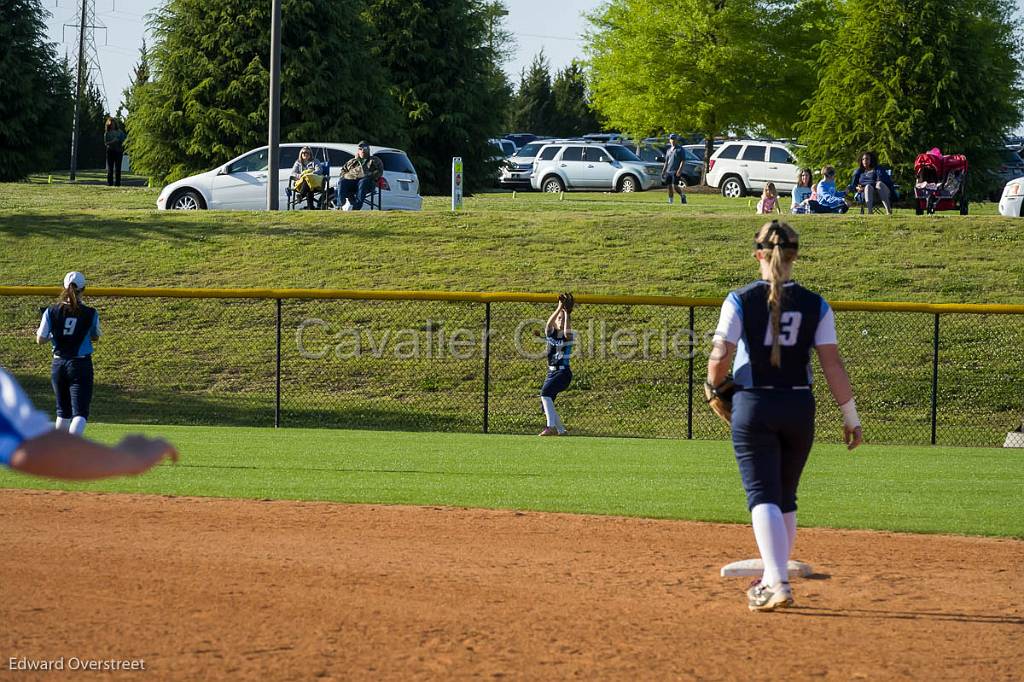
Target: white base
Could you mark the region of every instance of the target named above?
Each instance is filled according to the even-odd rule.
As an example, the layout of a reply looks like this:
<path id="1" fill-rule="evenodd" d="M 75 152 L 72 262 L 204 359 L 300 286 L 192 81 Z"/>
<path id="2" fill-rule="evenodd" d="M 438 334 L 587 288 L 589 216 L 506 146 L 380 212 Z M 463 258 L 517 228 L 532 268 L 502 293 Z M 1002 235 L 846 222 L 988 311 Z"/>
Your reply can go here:
<path id="1" fill-rule="evenodd" d="M 764 565 L 762 559 L 749 559 L 734 562 L 722 567 L 720 573 L 722 577 L 755 577 L 763 575 Z M 807 577 L 813 574 L 813 570 L 809 564 L 800 561 L 790 560 L 787 565 L 790 576 Z"/>
<path id="2" fill-rule="evenodd" d="M 1024 433 L 1017 431 L 1012 431 L 1007 433 L 1003 446 L 1005 448 L 1024 448 Z"/>

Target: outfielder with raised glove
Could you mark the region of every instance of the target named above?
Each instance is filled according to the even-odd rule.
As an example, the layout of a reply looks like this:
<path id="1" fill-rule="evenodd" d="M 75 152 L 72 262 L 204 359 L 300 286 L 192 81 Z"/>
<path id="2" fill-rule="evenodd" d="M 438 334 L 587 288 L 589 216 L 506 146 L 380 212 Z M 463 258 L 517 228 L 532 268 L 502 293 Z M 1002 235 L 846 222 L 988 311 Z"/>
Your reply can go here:
<path id="1" fill-rule="evenodd" d="M 567 389 L 572 379 L 572 373 L 569 365 L 569 361 L 574 341 L 574 334 L 571 329 L 570 316 L 574 306 L 574 299 L 571 293 L 563 293 L 558 296 L 558 304 L 545 326 L 545 337 L 547 345 L 547 358 L 548 372 L 541 389 L 541 401 L 546 420 L 546 425 L 539 435 L 544 436 L 558 436 L 566 434 L 566 430 L 554 405 L 554 401 L 558 394 Z"/>
<path id="2" fill-rule="evenodd" d="M 764 225 L 755 237 L 755 252 L 762 278 L 730 293 L 723 304 L 708 367 L 709 403 L 725 419 L 727 375 L 734 356 L 736 360 L 732 370 L 735 385 L 730 411 L 733 446 L 751 514 L 754 535 L 765 567 L 762 580 L 747 591 L 748 608 L 753 611 L 768 611 L 793 605 L 793 595 L 788 581 L 787 564 L 796 536 L 797 487 L 814 440 L 815 404 L 812 388 L 811 351 L 815 350 L 830 389 L 843 414 L 843 434 L 851 451 L 863 441 L 850 383 L 839 354 L 833 312 L 822 297 L 790 280 L 791 270 L 799 250 L 798 235 L 788 224 L 772 221 Z"/>

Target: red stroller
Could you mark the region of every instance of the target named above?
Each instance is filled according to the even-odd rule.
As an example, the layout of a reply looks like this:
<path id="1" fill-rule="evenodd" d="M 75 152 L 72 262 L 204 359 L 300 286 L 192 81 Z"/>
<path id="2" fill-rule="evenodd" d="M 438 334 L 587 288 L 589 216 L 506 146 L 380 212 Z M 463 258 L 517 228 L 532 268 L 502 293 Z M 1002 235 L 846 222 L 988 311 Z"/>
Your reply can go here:
<path id="1" fill-rule="evenodd" d="M 916 211 L 917 215 L 932 214 L 936 211 L 959 210 L 961 215 L 968 215 L 968 201 L 966 195 L 966 184 L 968 164 L 965 155 L 943 155 L 937 147 L 929 151 L 918 155 L 915 161 L 915 174 L 916 178 L 915 191 Z"/>

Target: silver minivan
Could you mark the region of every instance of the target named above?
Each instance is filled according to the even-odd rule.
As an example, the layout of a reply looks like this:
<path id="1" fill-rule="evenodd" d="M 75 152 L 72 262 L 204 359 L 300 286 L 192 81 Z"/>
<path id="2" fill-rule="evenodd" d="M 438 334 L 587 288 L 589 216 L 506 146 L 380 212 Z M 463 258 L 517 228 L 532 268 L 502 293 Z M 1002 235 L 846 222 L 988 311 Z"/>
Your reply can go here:
<path id="1" fill-rule="evenodd" d="M 602 144 L 577 141 L 546 144 L 539 150 L 530 179 L 532 188 L 548 192 L 559 192 L 569 190 L 590 190 L 632 192 L 647 190 L 661 185 L 661 171 L 663 164 L 644 162 L 625 146 L 618 144 Z"/>

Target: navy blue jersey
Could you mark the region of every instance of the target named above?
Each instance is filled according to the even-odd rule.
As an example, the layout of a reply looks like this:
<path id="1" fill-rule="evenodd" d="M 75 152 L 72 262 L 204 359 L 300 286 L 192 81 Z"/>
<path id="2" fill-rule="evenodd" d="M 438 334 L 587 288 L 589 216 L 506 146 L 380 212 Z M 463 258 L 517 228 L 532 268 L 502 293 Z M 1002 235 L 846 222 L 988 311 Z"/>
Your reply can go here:
<path id="1" fill-rule="evenodd" d="M 567 339 L 561 330 L 551 330 L 547 335 L 546 340 L 548 345 L 547 356 L 549 367 L 565 368 L 569 367 L 570 358 L 573 342 L 573 336 L 571 331 Z"/>
<path id="2" fill-rule="evenodd" d="M 94 329 L 97 315 L 96 310 L 86 305 L 79 305 L 78 314 L 72 314 L 71 310 L 60 304 L 56 304 L 48 308 L 47 313 L 54 351 L 54 355 L 63 358 L 73 358 L 91 353 L 91 344 L 84 343 Z"/>
<path id="3" fill-rule="evenodd" d="M 768 304 L 769 283 L 759 280 L 729 294 L 723 307 L 722 317 L 716 335 L 737 344 L 737 352 L 733 371 L 736 382 L 745 388 L 763 387 L 786 388 L 809 386 L 812 382 L 810 355 L 812 347 L 835 342 L 834 317 L 829 306 L 822 297 L 793 282 L 787 282 L 782 289 L 780 331 L 781 362 L 779 367 L 773 367 L 770 360 L 773 341 L 770 308 Z"/>

